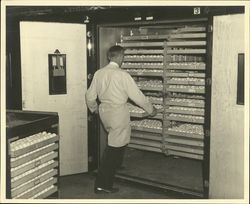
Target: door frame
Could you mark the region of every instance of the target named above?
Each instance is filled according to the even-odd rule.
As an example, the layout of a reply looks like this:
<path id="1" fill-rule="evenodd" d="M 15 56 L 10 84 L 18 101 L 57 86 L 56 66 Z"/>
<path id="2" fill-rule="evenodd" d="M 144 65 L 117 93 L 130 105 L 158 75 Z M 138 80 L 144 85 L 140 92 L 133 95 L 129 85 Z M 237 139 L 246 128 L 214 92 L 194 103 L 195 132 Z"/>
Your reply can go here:
<path id="1" fill-rule="evenodd" d="M 210 116 L 211 110 L 211 83 L 206 84 L 206 92 L 205 97 L 206 97 L 205 101 L 206 105 L 205 110 L 205 120 L 206 122 L 204 126 L 204 132 L 208 132 L 207 136 L 204 136 L 204 158 L 202 162 L 202 171 L 203 189 L 203 193 L 197 192 L 193 190 L 188 189 L 177 186 L 161 184 L 156 182 L 151 182 L 145 179 L 138 178 L 123 174 L 117 174 L 116 176 L 117 178 L 131 182 L 138 183 L 147 186 L 160 189 L 164 191 L 168 191 L 168 192 L 173 194 L 178 193 L 187 197 L 192 198 L 203 198 L 207 199 L 209 195 L 209 177 L 210 145 L 210 126 L 211 114 Z M 150 22 L 146 21 L 134 22 L 127 22 L 129 21 L 118 23 L 103 23 L 97 24 L 97 56 L 96 60 L 99 67 L 100 66 L 99 51 L 99 32 L 100 28 L 105 27 L 112 27 L 116 26 L 119 27 L 123 26 L 148 25 L 157 23 L 162 24 L 172 22 L 170 21 L 177 22 L 182 22 L 182 21 L 186 22 L 185 18 L 175 19 L 177 18 L 170 18 L 167 20 L 162 20 Z M 212 75 L 212 32 L 207 31 L 207 43 L 206 66 L 206 76 L 205 80 L 208 82 Z M 213 15 L 205 15 L 198 18 L 191 17 L 187 19 L 207 19 L 207 29 L 211 27 L 213 22 Z M 98 166 L 100 165 L 101 151 L 101 143 L 98 146 L 98 153 L 99 157 L 98 162 Z M 100 143 L 100 134 L 98 137 Z M 100 125 L 98 129 L 101 129 Z"/>
<path id="2" fill-rule="evenodd" d="M 203 180 L 204 194 L 204 198 L 209 198 L 209 185 L 210 165 L 210 139 L 211 133 L 210 135 L 211 129 L 211 96 L 212 76 L 212 57 L 213 37 L 213 16 L 209 16 L 208 18 L 207 29 L 207 46 L 206 51 L 207 49 L 206 58 L 206 62 L 205 83 L 205 105 L 206 103 L 205 110 L 205 119 L 206 123 L 204 125 L 204 154 L 203 173 Z"/>

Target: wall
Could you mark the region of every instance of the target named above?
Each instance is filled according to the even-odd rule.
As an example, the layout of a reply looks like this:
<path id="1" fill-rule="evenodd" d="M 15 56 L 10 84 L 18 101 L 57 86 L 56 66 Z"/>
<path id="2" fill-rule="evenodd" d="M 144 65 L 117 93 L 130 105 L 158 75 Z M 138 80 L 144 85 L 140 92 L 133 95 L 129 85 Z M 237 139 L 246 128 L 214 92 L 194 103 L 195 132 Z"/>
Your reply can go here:
<path id="1" fill-rule="evenodd" d="M 238 53 L 244 53 L 244 14 L 239 14 L 235 15 L 230 15 L 214 17 L 213 36 L 213 52 L 212 75 L 212 87 L 211 122 L 210 175 L 210 188 L 209 198 L 223 198 L 227 199 L 232 198 L 243 198 L 244 186 L 244 113 L 244 106 L 236 104 L 237 84 L 237 63 Z"/>
<path id="2" fill-rule="evenodd" d="M 32 22 L 21 22 L 20 26 L 21 42 L 21 54 L 22 84 L 23 109 L 27 110 L 48 111 L 59 112 L 60 150 L 60 167 L 61 175 L 65 175 L 85 172 L 88 170 L 87 122 L 87 110 L 85 100 L 85 94 L 87 87 L 86 74 L 87 76 L 86 65 L 86 26 L 81 24 Z M 49 95 L 48 70 L 48 54 L 53 54 L 56 48 L 63 54 L 66 54 L 67 78 L 67 94 L 59 95 Z"/>

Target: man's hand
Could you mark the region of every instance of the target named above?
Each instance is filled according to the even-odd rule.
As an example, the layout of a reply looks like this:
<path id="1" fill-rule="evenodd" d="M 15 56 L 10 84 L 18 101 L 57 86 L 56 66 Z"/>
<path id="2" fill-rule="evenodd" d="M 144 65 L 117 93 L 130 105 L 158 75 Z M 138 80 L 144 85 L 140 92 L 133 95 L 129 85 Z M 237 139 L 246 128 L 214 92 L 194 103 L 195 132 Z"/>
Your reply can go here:
<path id="1" fill-rule="evenodd" d="M 152 117 L 153 117 L 157 114 L 157 110 L 154 106 L 153 108 L 153 112 L 150 114 L 148 115 Z"/>

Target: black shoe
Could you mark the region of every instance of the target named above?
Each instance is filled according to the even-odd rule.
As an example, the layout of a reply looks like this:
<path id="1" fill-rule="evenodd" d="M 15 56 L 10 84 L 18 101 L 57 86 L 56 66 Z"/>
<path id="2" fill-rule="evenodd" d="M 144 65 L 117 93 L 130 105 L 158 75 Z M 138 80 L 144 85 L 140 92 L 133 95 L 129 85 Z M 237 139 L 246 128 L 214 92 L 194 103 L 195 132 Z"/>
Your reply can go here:
<path id="1" fill-rule="evenodd" d="M 96 187 L 94 190 L 94 191 L 96 194 L 105 193 L 115 193 L 119 191 L 119 188 L 103 189 L 105 188 Z"/>

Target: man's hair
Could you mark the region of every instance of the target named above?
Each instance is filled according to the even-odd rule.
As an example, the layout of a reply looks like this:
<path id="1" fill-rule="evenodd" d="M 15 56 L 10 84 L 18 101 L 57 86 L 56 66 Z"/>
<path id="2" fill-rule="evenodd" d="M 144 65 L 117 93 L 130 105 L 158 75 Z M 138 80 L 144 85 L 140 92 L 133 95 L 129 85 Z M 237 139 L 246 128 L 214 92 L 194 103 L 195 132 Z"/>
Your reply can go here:
<path id="1" fill-rule="evenodd" d="M 124 53 L 124 48 L 120 46 L 113 46 L 109 48 L 107 55 L 109 60 L 110 60 L 120 55 L 123 55 Z"/>

